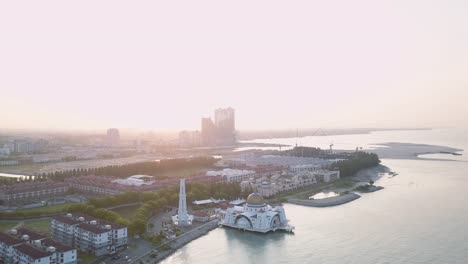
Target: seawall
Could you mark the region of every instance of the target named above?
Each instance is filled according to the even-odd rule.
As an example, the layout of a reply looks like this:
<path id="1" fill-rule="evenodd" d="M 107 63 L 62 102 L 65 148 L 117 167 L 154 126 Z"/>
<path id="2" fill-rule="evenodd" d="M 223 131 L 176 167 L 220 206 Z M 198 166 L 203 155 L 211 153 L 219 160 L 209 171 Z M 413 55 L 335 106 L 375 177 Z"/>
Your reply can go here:
<path id="1" fill-rule="evenodd" d="M 288 199 L 288 202 L 293 204 L 306 206 L 317 207 L 326 207 L 335 206 L 347 203 L 357 199 L 361 197 L 361 196 L 355 193 L 351 193 L 347 194 L 334 197 L 332 197 L 321 199 L 314 199 L 310 200 L 298 199 Z"/>

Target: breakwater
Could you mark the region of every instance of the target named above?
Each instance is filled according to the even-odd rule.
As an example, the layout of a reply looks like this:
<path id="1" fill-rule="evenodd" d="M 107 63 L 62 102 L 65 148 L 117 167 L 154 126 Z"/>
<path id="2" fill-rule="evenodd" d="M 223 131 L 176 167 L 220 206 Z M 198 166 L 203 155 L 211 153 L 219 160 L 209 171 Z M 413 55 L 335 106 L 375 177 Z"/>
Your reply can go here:
<path id="1" fill-rule="evenodd" d="M 292 198 L 288 199 L 288 202 L 293 204 L 306 206 L 317 207 L 324 207 L 335 206 L 347 203 L 357 199 L 361 197 L 361 196 L 355 193 L 348 193 L 350 194 L 339 195 L 341 196 L 332 197 L 321 199 L 313 199 L 309 200 L 299 199 L 294 199 Z"/>

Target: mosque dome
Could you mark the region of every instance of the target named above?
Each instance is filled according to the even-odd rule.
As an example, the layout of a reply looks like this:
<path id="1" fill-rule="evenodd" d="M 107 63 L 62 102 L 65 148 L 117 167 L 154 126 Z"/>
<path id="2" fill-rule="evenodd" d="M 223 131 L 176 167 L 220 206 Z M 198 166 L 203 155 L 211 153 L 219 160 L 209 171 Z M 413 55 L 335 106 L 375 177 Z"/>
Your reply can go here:
<path id="1" fill-rule="evenodd" d="M 247 205 L 252 206 L 261 206 L 265 205 L 265 202 L 263 196 L 258 193 L 251 193 L 247 198 Z"/>

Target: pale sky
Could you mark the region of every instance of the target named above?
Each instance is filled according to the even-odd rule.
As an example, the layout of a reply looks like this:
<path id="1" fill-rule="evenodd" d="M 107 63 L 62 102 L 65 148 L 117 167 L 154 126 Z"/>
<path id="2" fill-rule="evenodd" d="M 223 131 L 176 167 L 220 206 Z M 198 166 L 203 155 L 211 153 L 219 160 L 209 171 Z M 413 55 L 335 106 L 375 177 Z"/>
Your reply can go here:
<path id="1" fill-rule="evenodd" d="M 236 109 L 238 129 L 300 128 L 315 127 L 414 127 L 467 126 L 468 117 L 468 1 L 399 0 L 395 1 L 360 0 L 302 1 L 92 1 L 0 1 L 0 128 L 100 129 L 109 127 L 153 129 L 195 129 L 199 127 L 200 117 L 212 115 L 214 108 L 231 106 Z"/>

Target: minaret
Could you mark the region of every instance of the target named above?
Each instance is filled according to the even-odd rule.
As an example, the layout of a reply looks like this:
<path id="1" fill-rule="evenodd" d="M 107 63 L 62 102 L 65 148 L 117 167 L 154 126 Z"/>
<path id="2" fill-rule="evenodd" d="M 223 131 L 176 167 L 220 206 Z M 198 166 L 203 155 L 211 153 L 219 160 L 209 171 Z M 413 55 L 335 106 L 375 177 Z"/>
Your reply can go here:
<path id="1" fill-rule="evenodd" d="M 179 202 L 178 213 L 178 225 L 183 226 L 189 225 L 189 218 L 187 210 L 186 198 L 185 183 L 185 179 L 181 179 L 180 182 Z"/>

